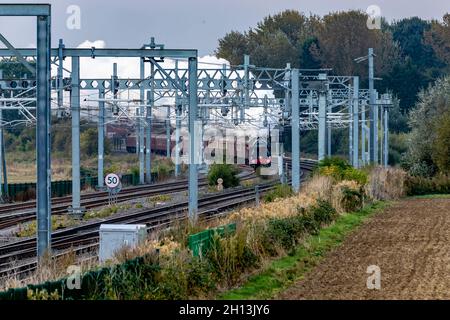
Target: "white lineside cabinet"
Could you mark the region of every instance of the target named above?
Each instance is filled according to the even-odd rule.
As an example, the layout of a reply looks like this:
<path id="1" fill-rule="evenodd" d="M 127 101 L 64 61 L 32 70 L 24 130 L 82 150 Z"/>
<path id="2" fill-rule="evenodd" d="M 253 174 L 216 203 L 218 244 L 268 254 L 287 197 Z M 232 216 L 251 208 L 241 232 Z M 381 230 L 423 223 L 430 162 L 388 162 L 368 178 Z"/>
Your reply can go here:
<path id="1" fill-rule="evenodd" d="M 104 262 L 112 258 L 116 252 L 125 246 L 133 248 L 144 242 L 146 238 L 147 234 L 146 229 L 146 225 L 138 224 L 140 225 L 107 224 L 102 224 L 100 227 L 100 235 L 99 258 L 100 262 Z"/>

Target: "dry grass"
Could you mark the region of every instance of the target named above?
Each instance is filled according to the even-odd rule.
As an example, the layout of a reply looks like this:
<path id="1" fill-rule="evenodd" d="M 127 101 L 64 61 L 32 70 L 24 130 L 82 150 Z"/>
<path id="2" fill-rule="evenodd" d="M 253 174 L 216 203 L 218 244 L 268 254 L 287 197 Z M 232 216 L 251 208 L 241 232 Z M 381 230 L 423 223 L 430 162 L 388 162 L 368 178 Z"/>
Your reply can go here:
<path id="1" fill-rule="evenodd" d="M 302 192 L 311 197 L 331 202 L 331 196 L 334 180 L 330 176 L 314 175 L 311 179 L 307 181 L 304 187 L 302 188 Z"/>
<path id="2" fill-rule="evenodd" d="M 182 247 L 180 243 L 175 241 L 172 237 L 164 237 L 160 239 L 157 239 L 158 235 L 153 235 L 153 239 L 149 238 L 143 243 L 133 248 L 128 246 L 125 246 L 115 252 L 113 257 L 109 262 L 108 260 L 108 265 L 114 265 L 121 264 L 127 261 L 135 258 L 144 256 L 150 253 L 158 252 L 159 257 L 165 260 L 169 259 L 173 254 L 174 252 L 181 251 Z"/>
<path id="3" fill-rule="evenodd" d="M 228 241 L 234 241 L 239 238 L 239 244 L 246 244 L 259 257 L 261 265 L 265 263 L 267 257 L 261 242 L 261 233 L 267 225 L 270 219 L 281 219 L 295 216 L 316 205 L 319 199 L 330 202 L 338 212 L 345 212 L 347 208 L 343 206 L 344 190 L 361 191 L 362 186 L 354 181 L 346 181 L 336 182 L 333 178 L 316 175 L 303 186 L 300 193 L 286 199 L 277 199 L 273 202 L 267 203 L 261 203 L 259 207 L 252 207 L 240 208 L 229 214 L 213 220 L 193 226 L 181 222 L 167 230 L 155 231 L 150 236 L 143 244 L 135 248 L 124 247 L 116 253 L 114 257 L 108 264 L 119 264 L 131 259 L 155 252 L 159 252 L 161 264 L 171 266 L 182 264 L 190 254 L 186 248 L 188 235 L 211 228 L 234 222 L 238 222 L 238 233 Z M 396 169 L 375 168 L 371 174 L 369 181 L 365 188 L 371 198 L 375 200 L 382 199 L 391 199 L 402 196 L 404 192 L 404 181 L 405 175 L 403 171 Z M 66 266 L 74 263 L 74 258 L 69 255 L 65 261 L 59 262 L 49 259 L 50 263 L 41 268 L 28 282 L 19 281 L 12 276 L 2 287 L 6 288 L 22 286 L 27 283 L 37 283 L 59 278 L 65 276 Z M 234 242 L 230 244 L 230 248 L 239 248 Z M 234 254 L 230 250 L 230 257 Z"/>
<path id="4" fill-rule="evenodd" d="M 372 169 L 369 175 L 369 180 L 365 187 L 366 194 L 373 200 L 393 200 L 398 199 L 406 195 L 406 190 L 405 183 L 407 175 L 405 171 L 397 168 L 390 168 L 376 167 Z"/>
<path id="5" fill-rule="evenodd" d="M 49 281 L 55 281 L 68 276 L 68 267 L 76 265 L 80 267 L 83 272 L 95 268 L 98 264 L 96 257 L 80 259 L 76 257 L 75 251 L 71 250 L 65 254 L 57 258 L 53 258 L 47 255 L 42 258 L 42 262 L 38 270 L 34 272 L 24 279 L 23 280 L 19 274 L 11 274 L 0 282 L 0 291 L 5 291 L 12 288 L 21 288 L 33 284 L 33 285 L 43 283 Z M 12 267 L 14 267 L 13 263 Z"/>
<path id="6" fill-rule="evenodd" d="M 338 213 L 342 214 L 347 212 L 356 211 L 362 207 L 362 196 L 361 199 L 357 196 L 349 196 L 349 191 L 356 195 L 362 195 L 362 188 L 357 182 L 353 181 L 347 181 L 345 180 L 338 183 L 332 187 L 331 198 L 331 203 Z"/>
<path id="7" fill-rule="evenodd" d="M 7 162 L 9 183 L 30 183 L 36 181 L 36 156 L 34 152 L 18 152 L 7 153 Z M 106 156 L 104 165 L 106 172 L 110 167 L 114 167 L 114 171 L 125 173 L 129 173 L 134 168 L 138 167 L 138 158 L 136 154 L 127 154 L 114 154 Z M 52 181 L 71 180 L 71 167 L 72 169 L 70 154 L 69 156 L 57 153 L 52 155 Z M 87 169 L 97 170 L 97 157 L 96 156 L 86 159 L 81 159 L 81 165 Z M 160 164 L 166 165 L 170 168 L 173 167 L 171 160 L 164 157 L 154 156 L 152 159 L 154 168 Z"/>

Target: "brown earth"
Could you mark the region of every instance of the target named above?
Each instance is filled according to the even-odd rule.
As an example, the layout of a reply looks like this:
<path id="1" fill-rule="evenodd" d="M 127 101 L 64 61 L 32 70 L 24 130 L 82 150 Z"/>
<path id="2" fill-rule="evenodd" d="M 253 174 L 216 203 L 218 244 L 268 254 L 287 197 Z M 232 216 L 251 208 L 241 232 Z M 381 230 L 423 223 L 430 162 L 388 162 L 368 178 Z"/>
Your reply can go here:
<path id="1" fill-rule="evenodd" d="M 450 199 L 406 199 L 398 202 L 387 209 L 382 213 L 375 215 L 354 232 L 348 236 L 340 246 L 330 253 L 302 280 L 278 296 L 277 299 L 450 299 Z M 369 276 L 366 272 L 369 265 L 378 265 L 381 270 L 381 288 L 369 290 L 366 283 Z"/>

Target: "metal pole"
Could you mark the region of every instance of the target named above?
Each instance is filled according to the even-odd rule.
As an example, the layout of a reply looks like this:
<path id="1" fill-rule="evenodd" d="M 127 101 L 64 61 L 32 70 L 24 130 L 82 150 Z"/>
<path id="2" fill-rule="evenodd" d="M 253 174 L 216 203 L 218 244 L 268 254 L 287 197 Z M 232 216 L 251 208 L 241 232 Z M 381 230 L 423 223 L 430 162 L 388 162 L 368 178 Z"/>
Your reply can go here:
<path id="1" fill-rule="evenodd" d="M 349 152 L 349 163 L 353 165 L 353 124 L 354 120 L 353 105 L 353 95 L 352 90 L 349 90 L 348 95 L 349 93 L 348 100 L 348 105 L 350 118 L 348 136 L 349 140 L 348 142 Z"/>
<path id="2" fill-rule="evenodd" d="M 152 113 L 152 109 L 154 101 L 154 84 L 152 80 L 151 90 L 147 91 L 147 106 L 146 119 L 147 121 L 146 134 L 146 181 L 149 185 L 152 182 L 151 179 L 152 178 L 151 173 L 151 139 Z M 154 73 L 154 66 L 155 65 L 151 64 L 151 72 L 152 78 Z"/>
<path id="3" fill-rule="evenodd" d="M 101 100 L 105 98 L 105 90 L 100 88 L 99 93 L 99 106 L 98 129 L 98 187 L 103 189 L 104 185 L 104 130 L 104 126 L 105 106 L 105 102 Z"/>
<path id="4" fill-rule="evenodd" d="M 4 195 L 5 193 L 6 197 L 9 197 L 8 179 L 7 174 L 6 155 L 5 146 L 4 133 L 4 129 L 2 126 L 0 134 L 1 138 L 1 151 L 2 155 L 1 159 L 2 163 L 1 162 L 2 167 L 3 179 Z M 1 190 L 1 185 L 0 188 Z"/>
<path id="5" fill-rule="evenodd" d="M 144 117 L 145 111 L 144 107 L 145 97 L 145 92 L 143 87 L 141 85 L 140 90 L 140 109 L 138 121 L 140 125 L 139 128 L 139 180 L 140 184 L 145 184 L 145 166 L 144 143 L 145 145 L 144 138 Z M 145 77 L 145 70 L 144 59 L 140 59 L 140 78 L 142 81 Z"/>
<path id="6" fill-rule="evenodd" d="M 359 77 L 354 77 L 353 80 L 353 151 L 353 165 L 355 168 L 359 168 Z"/>
<path id="7" fill-rule="evenodd" d="M 284 159 L 284 145 L 285 141 L 284 137 L 285 133 L 285 119 L 287 116 L 287 114 L 291 108 L 290 95 L 291 94 L 290 90 L 286 89 L 285 92 L 285 103 L 283 112 L 282 116 L 283 122 L 279 125 L 283 126 L 282 137 L 280 142 L 279 167 L 280 182 L 283 184 L 287 184 L 288 178 L 287 180 Z M 286 87 L 287 86 L 288 88 L 291 77 L 291 64 L 287 62 L 286 67 L 286 74 L 284 78 Z M 265 98 L 265 102 L 267 101 Z M 291 142 L 292 144 L 292 139 Z"/>
<path id="8" fill-rule="evenodd" d="M 374 55 L 373 48 L 369 48 L 368 58 L 369 60 L 369 83 L 370 105 L 370 131 L 369 140 L 370 146 L 369 163 L 377 163 L 377 153 L 376 151 L 377 141 L 376 137 L 377 133 L 376 128 L 377 130 L 377 122 L 375 109 L 376 107 L 376 100 L 374 86 Z"/>
<path id="9" fill-rule="evenodd" d="M 249 107 L 250 103 L 249 84 L 249 74 L 250 56 L 248 55 L 244 55 L 244 104 L 241 108 L 240 121 L 241 123 L 245 121 L 245 109 Z"/>
<path id="10" fill-rule="evenodd" d="M 300 190 L 300 132 L 299 121 L 300 114 L 299 110 L 300 106 L 299 97 L 299 69 L 292 69 L 292 76 L 291 80 L 292 86 L 292 95 L 291 99 L 292 105 L 292 118 L 291 122 L 292 128 L 291 132 L 292 142 L 292 186 L 294 191 L 297 192 Z"/>
<path id="11" fill-rule="evenodd" d="M 366 142 L 367 144 L 366 137 L 366 109 L 367 105 L 365 101 L 364 99 L 364 101 L 361 109 L 361 150 L 362 164 L 364 167 L 367 163 L 366 154 Z"/>
<path id="12" fill-rule="evenodd" d="M 255 185 L 255 202 L 256 206 L 259 206 L 260 204 L 260 198 L 259 185 Z"/>
<path id="13" fill-rule="evenodd" d="M 37 130 L 36 134 L 37 164 L 37 254 L 40 259 L 51 247 L 51 208 L 50 204 L 51 198 L 50 132 L 51 102 L 50 90 L 51 86 L 50 79 L 50 62 L 51 56 L 50 26 L 51 16 L 37 16 L 37 73 L 36 77 L 37 83 Z"/>
<path id="14" fill-rule="evenodd" d="M 331 92 L 329 88 L 329 85 L 327 85 L 327 101 L 329 101 L 327 104 L 327 113 L 326 120 L 327 136 L 326 141 L 327 139 L 327 156 L 330 157 L 331 157 L 332 153 L 332 140 L 331 142 L 332 136 L 332 132 L 331 123 L 329 123 L 328 118 L 328 114 L 330 114 L 332 113 L 332 109 Z"/>
<path id="15" fill-rule="evenodd" d="M 4 159 L 4 150 L 3 146 L 4 142 L 3 135 L 2 114 L 3 110 L 2 109 L 6 103 L 2 102 L 0 104 L 0 164 L 1 168 L 0 175 L 0 203 L 2 200 L 3 190 L 2 178 L 2 174 L 4 178 L 6 176 L 4 173 L 5 171 L 3 157 Z M 4 78 L 2 76 L 2 70 L 0 70 L 0 78 Z M 3 98 L 3 95 L 0 96 Z"/>
<path id="16" fill-rule="evenodd" d="M 179 176 L 181 171 L 180 156 L 180 132 L 181 124 L 182 106 L 180 102 L 180 100 L 178 96 L 178 91 L 176 88 L 175 93 L 175 105 L 176 119 L 175 140 L 175 176 L 177 177 Z M 178 60 L 175 60 L 175 67 L 176 77 L 178 80 Z"/>
<path id="17" fill-rule="evenodd" d="M 64 47 L 63 40 L 59 38 L 58 55 L 58 61 L 59 63 L 57 71 L 57 81 L 58 89 L 57 93 L 58 109 L 57 114 L 58 118 L 62 117 L 63 105 L 63 51 Z"/>
<path id="18" fill-rule="evenodd" d="M 379 114 L 379 127 L 381 139 L 379 139 L 379 144 L 378 148 L 379 152 L 379 161 L 381 165 L 384 165 L 384 144 L 383 146 L 384 140 L 384 111 L 383 108 Z M 380 107 L 377 103 L 377 109 Z"/>
<path id="19" fill-rule="evenodd" d="M 318 145 L 318 159 L 322 161 L 325 157 L 325 151 L 326 129 L 326 107 L 327 101 L 326 96 L 326 92 L 321 91 L 320 93 L 319 91 L 319 116 Z"/>
<path id="20" fill-rule="evenodd" d="M 197 115 L 198 111 L 197 106 L 197 58 L 191 57 L 193 58 L 189 58 L 189 63 L 188 67 L 189 71 L 189 183 L 188 187 L 189 195 L 189 220 L 194 223 L 197 221 L 198 205 L 198 170 L 197 166 L 198 160 L 198 139 L 196 127 Z"/>
<path id="21" fill-rule="evenodd" d="M 387 167 L 389 164 L 389 111 L 388 107 L 385 107 L 384 110 L 384 165 Z"/>
<path id="22" fill-rule="evenodd" d="M 170 149 L 171 143 L 170 116 L 170 106 L 167 106 L 167 111 L 165 124 L 166 128 L 166 157 L 168 157 L 168 159 L 171 155 Z"/>
<path id="23" fill-rule="evenodd" d="M 80 79 L 79 75 L 80 68 L 79 63 L 80 57 L 72 57 L 71 90 L 71 104 L 72 126 L 72 204 L 71 213 L 75 215 L 80 215 L 82 212 L 80 206 L 80 193 L 81 189 L 80 182 L 80 84 L 79 86 Z"/>

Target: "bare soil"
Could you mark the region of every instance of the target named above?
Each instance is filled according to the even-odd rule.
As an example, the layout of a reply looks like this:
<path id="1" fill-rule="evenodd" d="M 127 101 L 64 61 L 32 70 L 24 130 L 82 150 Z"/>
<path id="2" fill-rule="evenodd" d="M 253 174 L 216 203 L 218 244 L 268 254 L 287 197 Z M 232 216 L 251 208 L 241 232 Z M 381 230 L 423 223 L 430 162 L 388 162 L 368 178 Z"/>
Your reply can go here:
<path id="1" fill-rule="evenodd" d="M 278 296 L 277 299 L 402 299 L 450 299 L 450 199 L 406 199 L 400 201 L 368 220 L 354 232 L 348 236 L 341 245 L 327 255 L 317 267 L 307 274 L 305 278 Z M 375 264 L 381 268 L 381 286 L 379 290 L 367 288 L 367 280 L 370 275 L 366 273 L 367 267 Z"/>

